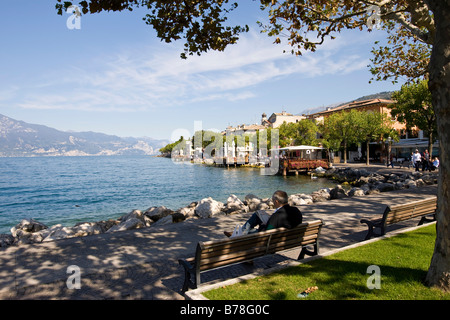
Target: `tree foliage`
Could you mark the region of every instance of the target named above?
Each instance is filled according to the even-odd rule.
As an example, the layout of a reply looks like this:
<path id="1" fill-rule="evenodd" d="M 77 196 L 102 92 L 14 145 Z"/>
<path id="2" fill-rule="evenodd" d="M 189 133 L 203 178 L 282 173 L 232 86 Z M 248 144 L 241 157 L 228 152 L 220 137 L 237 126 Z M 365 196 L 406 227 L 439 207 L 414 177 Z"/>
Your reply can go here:
<path id="1" fill-rule="evenodd" d="M 431 49 L 431 45 L 422 42 L 413 35 L 411 35 L 407 29 L 388 20 L 383 27 L 388 33 L 387 44 L 381 45 L 379 40 L 374 43 L 379 47 L 372 49 L 373 58 L 371 60 L 370 70 L 373 76 L 372 80 L 382 81 L 392 79 L 392 83 L 396 83 L 399 78 L 404 78 L 409 81 L 421 78 L 428 78 L 428 66 L 430 61 Z"/>
<path id="2" fill-rule="evenodd" d="M 158 38 L 168 43 L 176 40 L 185 39 L 184 51 L 180 56 L 185 59 L 189 55 L 195 54 L 199 55 L 210 50 L 223 51 L 228 45 L 233 44 L 239 39 L 238 35 L 249 30 L 248 25 L 242 26 L 237 25 L 233 26 L 227 25 L 228 15 L 239 6 L 237 2 L 229 4 L 229 0 L 211 0 L 207 1 L 197 0 L 175 0 L 171 1 L 157 0 L 90 0 L 77 2 L 83 13 L 98 13 L 104 11 L 114 11 L 131 10 L 138 7 L 147 7 L 149 12 L 143 19 L 146 24 L 150 25 L 156 30 Z M 60 15 L 66 9 L 74 3 L 70 1 L 57 0 L 56 7 Z"/>
<path id="3" fill-rule="evenodd" d="M 348 112 L 337 112 L 333 113 L 324 119 L 322 136 L 328 145 L 336 147 L 337 146 L 342 147 L 344 156 L 344 163 L 347 163 L 347 150 L 350 145 L 354 143 L 358 142 L 359 119 L 360 115 L 358 111 L 352 110 Z"/>
<path id="4" fill-rule="evenodd" d="M 357 126 L 359 127 L 357 134 L 357 141 L 366 143 L 366 165 L 369 165 L 369 157 L 370 159 L 369 146 L 370 142 L 384 142 L 389 136 L 394 141 L 398 141 L 398 134 L 396 130 L 393 130 L 392 123 L 389 116 L 385 113 L 365 111 L 360 113 Z"/>
<path id="5" fill-rule="evenodd" d="M 181 135 L 180 139 L 172 143 L 170 143 L 163 147 L 159 149 L 159 151 L 162 155 L 170 157 L 173 149 L 179 144 L 183 141 L 184 141 L 184 137 L 182 136 Z"/>
<path id="6" fill-rule="evenodd" d="M 367 165 L 369 165 L 369 142 L 381 142 L 390 136 L 394 141 L 399 139 L 397 133 L 393 128 L 389 117 L 385 114 L 377 112 L 352 110 L 333 113 L 324 119 L 324 121 L 320 128 L 323 139 L 322 142 L 325 147 L 331 150 L 337 150 L 342 149 L 344 156 L 344 163 L 347 163 L 347 150 L 350 145 L 364 142 L 366 145 Z"/>
<path id="7" fill-rule="evenodd" d="M 284 147 L 292 145 L 306 145 L 317 146 L 318 144 L 317 133 L 318 129 L 316 124 L 309 120 L 304 119 L 296 123 L 289 123 L 285 122 L 278 128 L 279 132 L 280 147 Z"/>
<path id="8" fill-rule="evenodd" d="M 374 55 L 372 62 L 371 71 L 376 80 L 385 80 L 392 77 L 395 81 L 401 76 L 411 79 L 426 75 L 435 31 L 434 22 L 430 15 L 426 1 L 404 0 L 365 1 L 337 0 L 323 1 L 319 0 L 301 1 L 276 1 L 264 0 L 262 5 L 269 10 L 270 23 L 266 25 L 261 24 L 262 28 L 268 35 L 276 38 L 275 43 L 281 43 L 283 38 L 287 38 L 287 42 L 292 48 L 291 53 L 301 55 L 303 51 L 313 51 L 327 39 L 334 39 L 336 33 L 344 29 L 372 30 L 377 24 L 389 33 L 387 44 L 371 51 Z"/>
<path id="9" fill-rule="evenodd" d="M 431 94 L 428 88 L 428 80 L 423 80 L 415 83 L 407 84 L 402 86 L 401 90 L 394 92 L 392 97 L 397 102 L 391 106 L 392 110 L 391 111 L 392 116 L 396 117 L 398 121 L 406 123 L 408 128 L 416 127 L 427 132 L 429 141 L 429 151 L 431 155 L 433 144 L 437 133 L 436 116 L 432 104 L 432 99 Z"/>

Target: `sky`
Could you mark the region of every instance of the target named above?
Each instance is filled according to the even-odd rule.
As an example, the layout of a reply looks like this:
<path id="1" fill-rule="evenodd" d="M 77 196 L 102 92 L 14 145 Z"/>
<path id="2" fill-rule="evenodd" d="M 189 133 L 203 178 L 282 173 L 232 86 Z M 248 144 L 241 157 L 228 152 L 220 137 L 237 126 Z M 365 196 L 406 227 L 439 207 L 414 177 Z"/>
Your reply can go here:
<path id="1" fill-rule="evenodd" d="M 146 13 L 145 8 L 129 11 L 82 15 L 79 20 L 81 28 L 67 28 L 72 14 L 57 15 L 55 8 L 56 0 L 3 0 L 0 12 L 0 114 L 26 122 L 44 125 L 65 131 L 93 131 L 125 137 L 151 137 L 157 139 L 177 140 L 181 134 L 193 134 L 195 128 L 223 130 L 228 126 L 260 123 L 262 112 L 269 116 L 275 112 L 286 111 L 293 114 L 302 114 L 308 109 L 351 101 L 365 95 L 400 89 L 402 81 L 395 85 L 388 81 L 369 83 L 371 76 L 368 66 L 374 41 L 386 39 L 384 32 L 346 31 L 338 34 L 335 40 L 325 42 L 316 52 L 297 56 L 282 52 L 290 47 L 273 44 L 274 39 L 262 34 L 256 22 L 267 20 L 267 13 L 260 10 L 258 1 L 243 0 L 230 17 L 230 21 L 249 25 L 251 31 L 240 36 L 238 43 L 229 47 L 223 52 L 211 52 L 182 60 L 183 42 L 166 43 L 159 40 L 154 30 L 142 20 Z"/>

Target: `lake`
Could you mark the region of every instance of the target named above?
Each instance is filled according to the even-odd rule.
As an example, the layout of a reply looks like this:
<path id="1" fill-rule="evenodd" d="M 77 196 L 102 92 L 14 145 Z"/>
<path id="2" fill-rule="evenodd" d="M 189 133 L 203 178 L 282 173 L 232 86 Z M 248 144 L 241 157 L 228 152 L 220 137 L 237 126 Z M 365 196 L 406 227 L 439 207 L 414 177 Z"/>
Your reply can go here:
<path id="1" fill-rule="evenodd" d="M 207 197 L 226 203 L 227 196 L 234 194 L 243 200 L 246 194 L 252 193 L 262 198 L 269 197 L 277 190 L 285 190 L 288 194 L 299 193 L 311 193 L 322 188 L 333 187 L 335 183 L 324 178 L 312 179 L 308 175 L 288 176 L 262 176 L 257 168 L 231 168 L 215 167 L 196 164 L 174 163 L 171 159 L 146 156 L 97 156 L 95 157 L 54 157 L 0 158 L 0 233 L 6 233 L 23 218 L 33 218 L 49 226 L 57 224 L 72 226 L 77 222 L 105 220 L 118 217 L 135 209 L 144 210 L 150 207 L 163 205 L 174 210 Z"/>

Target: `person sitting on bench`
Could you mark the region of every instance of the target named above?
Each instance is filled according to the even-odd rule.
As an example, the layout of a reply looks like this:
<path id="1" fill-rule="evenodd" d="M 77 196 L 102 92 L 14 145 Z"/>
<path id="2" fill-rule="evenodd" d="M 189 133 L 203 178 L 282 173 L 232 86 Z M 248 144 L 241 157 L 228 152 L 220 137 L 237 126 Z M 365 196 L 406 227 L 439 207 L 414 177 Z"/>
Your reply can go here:
<path id="1" fill-rule="evenodd" d="M 242 235 L 249 233 L 273 229 L 283 227 L 290 229 L 293 228 L 302 223 L 302 213 L 297 207 L 293 207 L 288 204 L 288 196 L 286 192 L 279 190 L 273 194 L 272 199 L 274 205 L 275 211 L 268 219 L 265 219 L 261 212 L 257 211 L 246 221 L 242 228 Z M 226 231 L 223 232 L 227 237 L 231 237 L 233 233 Z M 258 226 L 257 230 L 253 229 Z"/>

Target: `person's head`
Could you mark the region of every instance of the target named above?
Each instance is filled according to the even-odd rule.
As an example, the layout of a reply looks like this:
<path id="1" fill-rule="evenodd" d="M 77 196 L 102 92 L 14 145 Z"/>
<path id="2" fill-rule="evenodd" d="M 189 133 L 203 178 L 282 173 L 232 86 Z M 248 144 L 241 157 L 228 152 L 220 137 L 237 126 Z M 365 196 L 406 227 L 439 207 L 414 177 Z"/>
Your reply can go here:
<path id="1" fill-rule="evenodd" d="M 417 150 L 416 148 L 415 153 L 418 153 L 418 149 Z"/>
<path id="2" fill-rule="evenodd" d="M 282 206 L 288 203 L 288 196 L 286 192 L 280 190 L 276 190 L 272 197 L 273 204 L 274 202 L 274 207 L 277 208 Z"/>

